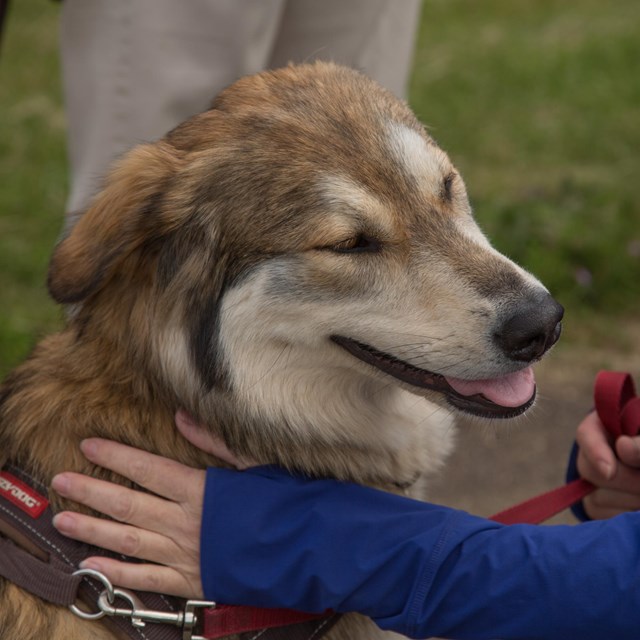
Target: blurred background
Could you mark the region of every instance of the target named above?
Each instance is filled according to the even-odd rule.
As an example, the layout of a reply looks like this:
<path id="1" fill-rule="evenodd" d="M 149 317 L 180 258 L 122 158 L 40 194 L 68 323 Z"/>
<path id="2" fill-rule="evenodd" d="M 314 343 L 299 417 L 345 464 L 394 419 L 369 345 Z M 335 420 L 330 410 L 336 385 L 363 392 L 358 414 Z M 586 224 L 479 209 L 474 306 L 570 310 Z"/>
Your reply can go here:
<path id="1" fill-rule="evenodd" d="M 573 0 L 428 0 L 424 3 L 409 103 L 464 175 L 478 221 L 496 246 L 538 276 L 567 308 L 563 339 L 538 370 L 540 403 L 514 426 L 463 421 L 459 446 L 447 476 L 433 486 L 436 499 L 485 515 L 562 481 L 564 465 L 577 423 L 591 405 L 591 384 L 596 371 L 606 367 L 640 372 L 640 3 L 635 0 Z M 0 52 L 0 377 L 26 356 L 37 339 L 61 326 L 62 313 L 47 297 L 45 285 L 48 258 L 61 228 L 68 185 L 65 146 L 65 116 L 61 98 L 58 55 L 58 3 L 47 0 L 12 1 Z"/>

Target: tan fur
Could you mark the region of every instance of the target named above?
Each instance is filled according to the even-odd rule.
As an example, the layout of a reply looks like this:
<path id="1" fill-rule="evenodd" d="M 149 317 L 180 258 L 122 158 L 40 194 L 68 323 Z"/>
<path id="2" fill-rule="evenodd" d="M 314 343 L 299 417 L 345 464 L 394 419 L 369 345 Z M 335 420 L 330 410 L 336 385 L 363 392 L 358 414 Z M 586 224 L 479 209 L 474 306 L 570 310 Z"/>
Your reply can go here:
<path id="1" fill-rule="evenodd" d="M 501 305 L 482 292 L 497 286 L 503 303 L 540 284 L 491 248 L 473 222 L 462 180 L 404 103 L 359 74 L 327 63 L 289 68 L 242 79 L 219 96 L 211 110 L 190 119 L 158 142 L 137 147 L 116 166 L 104 189 L 52 257 L 49 288 L 56 301 L 76 305 L 65 330 L 40 342 L 28 360 L 8 377 L 0 391 L 0 458 L 21 464 L 47 483 L 59 471 L 72 470 L 123 481 L 87 463 L 77 448 L 81 438 L 101 435 L 197 466 L 216 464 L 176 435 L 173 413 L 182 406 L 222 436 L 237 453 L 317 475 L 331 475 L 396 491 L 439 469 L 452 446 L 452 421 L 439 394 L 424 392 L 428 401 L 386 375 L 357 360 L 329 341 L 334 332 L 370 341 L 379 348 L 432 371 L 479 378 L 514 371 L 482 338 Z M 107 636 L 63 611 L 47 607 L 0 582 L 0 637 L 63 640 Z M 344 255 L 332 249 L 362 231 L 380 238 L 384 248 L 379 255 Z M 341 622 L 329 638 L 372 638 L 386 635 L 356 615 Z M 444 177 L 455 174 L 450 193 L 443 192 Z M 54 496 L 55 509 L 73 506 Z"/>

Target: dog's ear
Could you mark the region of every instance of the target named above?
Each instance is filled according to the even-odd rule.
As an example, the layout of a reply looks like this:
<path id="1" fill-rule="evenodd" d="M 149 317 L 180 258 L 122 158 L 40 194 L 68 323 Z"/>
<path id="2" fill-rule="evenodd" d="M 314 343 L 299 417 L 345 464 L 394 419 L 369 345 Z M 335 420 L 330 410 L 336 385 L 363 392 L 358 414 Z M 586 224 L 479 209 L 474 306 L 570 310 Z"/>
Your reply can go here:
<path id="1" fill-rule="evenodd" d="M 145 216 L 153 214 L 153 206 L 159 202 L 167 183 L 180 167 L 182 154 L 173 147 L 162 141 L 157 143 L 138 146 L 123 157 L 115 166 L 109 175 L 105 188 L 99 193 L 68 235 L 60 241 L 55 249 L 49 266 L 48 287 L 51 295 L 58 303 L 75 303 L 81 301 L 105 283 L 119 261 L 144 241 L 143 225 Z"/>

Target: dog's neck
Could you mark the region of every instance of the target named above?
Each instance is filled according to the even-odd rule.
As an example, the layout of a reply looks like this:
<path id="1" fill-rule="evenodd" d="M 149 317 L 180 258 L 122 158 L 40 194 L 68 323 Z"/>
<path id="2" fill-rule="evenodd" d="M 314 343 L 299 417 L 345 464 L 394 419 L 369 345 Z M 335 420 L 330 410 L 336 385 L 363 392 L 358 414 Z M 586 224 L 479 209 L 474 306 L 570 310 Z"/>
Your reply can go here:
<path id="1" fill-rule="evenodd" d="M 10 374 L 0 388 L 0 463 L 9 460 L 27 470 L 44 483 L 48 483 L 53 475 L 62 471 L 76 471 L 117 480 L 111 473 L 95 468 L 82 456 L 79 446 L 81 440 L 88 437 L 102 437 L 116 440 L 196 466 L 203 466 L 216 462 L 185 441 L 175 429 L 173 418 L 175 408 L 150 380 L 135 371 L 125 354 L 111 351 L 108 359 L 96 357 L 95 350 L 100 345 L 77 340 L 75 329 L 70 328 L 41 341 L 27 360 Z"/>
<path id="2" fill-rule="evenodd" d="M 327 476 L 390 488 L 410 485 L 426 469 L 437 469 L 446 458 L 453 444 L 452 418 L 448 412 L 400 388 L 386 376 L 368 375 L 357 367 L 345 366 L 344 359 L 334 357 L 331 349 L 299 348 L 282 358 L 282 345 L 252 344 L 247 340 L 246 347 L 254 356 L 250 358 L 233 358 L 240 368 L 232 372 L 233 393 L 213 390 L 201 410 L 209 424 L 217 424 L 224 438 L 235 450 L 262 463 L 274 463 L 315 476 Z"/>
<path id="3" fill-rule="evenodd" d="M 153 373 L 137 367 L 130 354 L 96 340 L 79 340 L 76 326 L 43 340 L 28 359 L 5 380 L 0 397 L 0 455 L 24 466 L 46 483 L 57 472 L 72 470 L 114 479 L 111 473 L 93 467 L 83 458 L 78 445 L 83 438 L 98 436 L 116 440 L 195 466 L 218 465 L 217 461 L 184 441 L 174 426 L 174 413 L 184 406 L 224 438 L 232 449 L 263 463 L 273 463 L 314 476 L 328 476 L 394 489 L 412 484 L 425 468 L 437 466 L 452 446 L 450 418 L 444 411 L 439 416 L 445 427 L 434 431 L 420 428 L 422 423 L 440 410 L 420 399 L 387 383 L 359 375 L 350 368 L 292 367 L 272 370 L 258 382 L 248 375 L 242 387 L 231 392 L 214 388 L 195 404 Z M 105 349 L 110 358 L 98 357 Z"/>

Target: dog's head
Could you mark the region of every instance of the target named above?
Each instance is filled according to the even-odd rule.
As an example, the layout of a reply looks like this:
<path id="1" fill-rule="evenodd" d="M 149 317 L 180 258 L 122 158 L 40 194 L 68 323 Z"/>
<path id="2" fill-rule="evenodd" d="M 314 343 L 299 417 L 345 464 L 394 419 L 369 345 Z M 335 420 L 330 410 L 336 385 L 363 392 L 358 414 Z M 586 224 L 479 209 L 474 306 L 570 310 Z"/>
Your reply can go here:
<path id="1" fill-rule="evenodd" d="M 447 405 L 485 417 L 512 417 L 531 406 L 536 391 L 530 367 L 559 337 L 562 309 L 536 279 L 492 248 L 474 221 L 462 177 L 405 104 L 359 73 L 324 62 L 267 72 L 242 79 L 218 96 L 210 110 L 180 125 L 159 142 L 135 148 L 115 167 L 104 189 L 53 254 L 48 285 L 54 298 L 61 303 L 81 303 L 76 321 L 82 330 L 113 332 L 117 345 L 153 364 L 176 391 L 179 401 L 195 408 L 198 395 L 234 393 L 267 419 L 321 389 L 332 389 L 335 397 L 356 392 L 371 398 L 394 383 Z"/>

